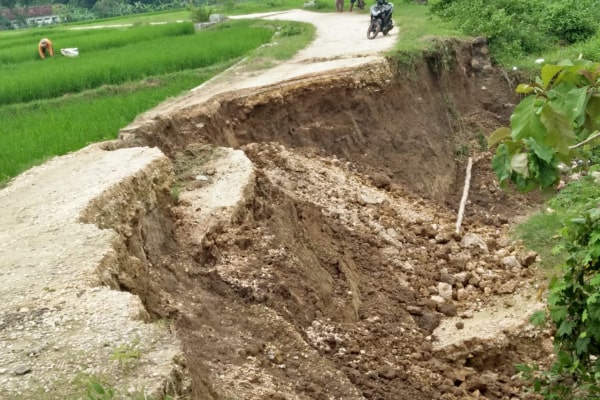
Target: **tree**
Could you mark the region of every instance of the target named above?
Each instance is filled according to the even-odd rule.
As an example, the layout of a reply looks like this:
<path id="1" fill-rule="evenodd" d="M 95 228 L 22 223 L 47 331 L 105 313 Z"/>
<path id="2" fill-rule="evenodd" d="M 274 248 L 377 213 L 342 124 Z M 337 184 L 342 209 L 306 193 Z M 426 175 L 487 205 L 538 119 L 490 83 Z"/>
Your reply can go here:
<path id="1" fill-rule="evenodd" d="M 600 64 L 585 60 L 577 60 L 573 62 L 568 60 L 556 65 L 543 65 L 540 76 L 534 82 L 518 85 L 516 91 L 527 96 L 516 106 L 510 121 L 511 126 L 498 129 L 489 136 L 488 143 L 490 147 L 497 146 L 493 167 L 503 187 L 511 180 L 520 191 L 528 191 L 536 188 L 545 189 L 554 187 L 559 183 L 560 175 L 559 162 L 570 164 L 572 160 L 578 157 L 586 144 L 590 144 L 598 135 L 600 127 L 600 94 L 598 90 L 600 71 Z"/>
<path id="2" fill-rule="evenodd" d="M 499 128 L 488 137 L 488 146 L 497 148 L 492 164 L 502 186 L 506 187 L 512 184 L 521 191 L 554 189 L 560 180 L 560 162 L 570 166 L 572 161 L 588 156 L 600 136 L 600 64 L 586 60 L 566 61 L 555 65 L 544 65 L 534 82 L 519 85 L 516 92 L 526 95 L 516 107 L 511 117 L 510 127 Z M 554 342 L 557 356 L 549 370 L 542 371 L 535 366 L 523 365 L 518 369 L 534 382 L 533 389 L 550 400 L 600 399 L 600 205 L 596 205 L 581 216 L 566 223 L 563 232 L 567 243 L 562 250 L 569 254 L 561 275 L 553 278 L 549 286 L 547 312 L 534 314 L 531 322 L 542 323 L 548 320 L 555 326 Z"/>

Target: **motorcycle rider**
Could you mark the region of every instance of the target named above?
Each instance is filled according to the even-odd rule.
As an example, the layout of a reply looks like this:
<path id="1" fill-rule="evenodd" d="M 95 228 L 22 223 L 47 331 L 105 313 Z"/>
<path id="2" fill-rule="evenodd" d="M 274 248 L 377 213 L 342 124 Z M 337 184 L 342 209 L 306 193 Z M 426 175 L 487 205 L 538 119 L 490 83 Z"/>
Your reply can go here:
<path id="1" fill-rule="evenodd" d="M 377 5 L 385 10 L 384 13 L 383 27 L 387 26 L 391 23 L 392 19 L 392 12 L 393 8 L 388 6 L 391 6 L 391 2 L 390 4 L 387 0 L 376 0 Z"/>
<path id="2" fill-rule="evenodd" d="M 392 17 L 394 5 L 386 0 L 376 0 L 376 4 L 371 6 L 370 15 L 371 13 L 370 24 L 367 33 L 367 39 L 374 39 L 380 31 L 386 36 L 394 26 Z"/>

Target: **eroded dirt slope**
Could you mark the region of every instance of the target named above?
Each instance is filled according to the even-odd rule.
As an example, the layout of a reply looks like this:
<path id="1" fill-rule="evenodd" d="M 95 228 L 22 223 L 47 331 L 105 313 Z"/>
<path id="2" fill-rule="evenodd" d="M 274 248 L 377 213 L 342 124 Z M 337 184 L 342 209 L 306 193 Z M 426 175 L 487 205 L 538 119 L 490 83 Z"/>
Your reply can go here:
<path id="1" fill-rule="evenodd" d="M 522 384 L 515 376 L 514 363 L 545 359 L 548 337 L 527 325 L 527 314 L 536 308 L 535 256 L 507 239 L 511 222 L 536 201 L 501 192 L 494 181 L 484 137 L 507 120 L 516 101 L 511 78 L 490 66 L 484 41 L 443 42 L 408 66 L 370 53 L 319 59 L 295 59 L 294 67 L 281 66 L 277 80 L 264 73 L 243 81 L 205 87 L 153 110 L 122 132 L 121 139 L 55 160 L 16 180 L 0 197 L 5 205 L 2 273 L 8 278 L 1 294 L 7 299 L 0 323 L 1 353 L 0 380 L 11 398 L 25 397 L 23 388 L 53 399 L 79 374 L 110 373 L 122 399 L 138 390 L 123 378 L 147 377 L 157 390 L 195 399 L 525 399 Z M 131 340 L 136 331 L 155 330 L 167 344 L 142 334 L 138 365 L 144 376 L 115 363 L 114 351 Z M 146 307 L 143 321 L 121 313 L 123 323 L 113 317 L 110 304 L 95 298 L 99 292 L 116 300 L 126 297 Z M 458 234 L 454 227 L 467 157 L 475 159 L 466 217 Z M 148 348 L 173 350 L 162 358 L 168 362 L 161 376 Z M 87 307 L 75 326 L 68 323 L 73 314 L 64 304 Z M 92 343 L 81 335 L 98 319 L 102 327 L 93 329 L 95 348 L 82 353 Z M 176 379 L 171 370 L 179 342 L 185 357 L 177 357 Z M 39 240 L 33 251 L 23 258 L 29 240 Z M 319 17 L 322 22 L 343 21 L 339 15 Z M 48 345 L 33 349 L 30 340 L 47 340 Z M 50 297 L 60 305 L 43 310 Z M 66 275 L 66 283 L 53 280 L 58 272 Z M 353 15 L 347 23 L 366 25 Z M 37 317 L 60 312 L 60 319 Z M 111 257 L 90 257 L 92 250 Z M 68 359 L 66 351 L 85 356 Z M 44 337 L 33 329 L 52 330 Z M 62 248 L 77 250 L 76 258 Z"/>
<path id="2" fill-rule="evenodd" d="M 499 191 L 490 168 L 490 155 L 484 149 L 485 135 L 506 121 L 515 102 L 510 78 L 490 66 L 484 41 L 444 43 L 415 66 L 402 68 L 390 60 L 365 66 L 361 70 L 341 69 L 280 84 L 218 95 L 210 103 L 192 106 L 141 129 L 127 131 L 126 140 L 158 146 L 176 162 L 182 195 L 174 213 L 181 250 L 171 268 L 175 284 L 165 285 L 171 304 L 194 383 L 194 399 L 460 399 L 477 398 L 500 399 L 527 398 L 515 373 L 514 363 L 545 358 L 547 338 L 527 325 L 527 315 L 536 308 L 535 256 L 508 240 L 509 223 L 536 201 Z M 218 145 L 242 150 L 253 164 L 255 177 L 242 207 L 232 220 L 219 223 L 198 243 L 196 218 L 202 208 L 188 199 L 220 176 Z M 475 158 L 471 195 L 461 232 L 455 233 L 456 211 L 460 198 L 467 155 Z M 480 330 L 490 314 L 497 323 Z M 441 323 L 454 317 L 451 325 Z"/>

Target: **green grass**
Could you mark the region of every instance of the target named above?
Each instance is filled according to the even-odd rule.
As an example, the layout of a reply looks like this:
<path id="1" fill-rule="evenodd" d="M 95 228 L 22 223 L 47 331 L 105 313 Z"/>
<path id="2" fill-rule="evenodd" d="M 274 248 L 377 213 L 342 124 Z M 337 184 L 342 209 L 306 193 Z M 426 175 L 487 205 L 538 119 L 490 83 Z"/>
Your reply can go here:
<path id="1" fill-rule="evenodd" d="M 526 221 L 515 227 L 512 234 L 516 238 L 522 240 L 527 247 L 539 253 L 542 260 L 542 266 L 549 271 L 553 271 L 565 261 L 563 253 L 554 254 L 553 249 L 560 244 L 563 239 L 560 235 L 560 231 L 564 223 L 579 215 L 584 211 L 597 205 L 600 201 L 600 186 L 590 177 L 585 177 L 578 181 L 571 182 L 553 198 L 547 201 L 541 210 L 529 217 Z"/>
<path id="2" fill-rule="evenodd" d="M 57 99 L 0 107 L 0 118 L 3 122 L 0 126 L 0 182 L 15 176 L 34 165 L 40 164 L 50 157 L 65 154 L 79 149 L 92 143 L 116 138 L 118 131 L 132 121 L 139 114 L 155 106 L 168 97 L 176 95 L 203 82 L 213 76 L 216 71 L 212 70 L 187 71 L 126 85 L 104 87 L 99 89 Z"/>
<path id="3" fill-rule="evenodd" d="M 93 26 L 129 25 L 143 25 L 157 23 L 170 23 L 186 21 L 190 23 L 191 19 L 189 11 L 185 9 L 179 10 L 172 10 L 155 12 L 125 16 L 121 17 L 107 18 L 95 20 L 90 20 L 68 24 L 70 28 L 81 28 Z"/>
<path id="4" fill-rule="evenodd" d="M 52 57 L 45 59 L 0 66 L 0 75 L 12 77 L 0 84 L 0 104 L 9 104 L 56 97 L 66 93 L 77 92 L 98 87 L 104 84 L 119 84 L 154 76 L 207 66 L 240 57 L 268 41 L 272 35 L 272 31 L 265 28 L 250 27 L 253 21 L 237 21 L 224 24 L 218 28 L 188 35 L 159 37 L 124 45 L 119 41 L 108 47 L 103 46 L 102 50 L 86 52 L 80 48 L 80 56 L 75 58 L 63 57 Z"/>
<path id="5" fill-rule="evenodd" d="M 50 37 L 53 42 L 53 46 L 57 52 L 60 48 L 77 47 L 83 53 L 90 53 L 163 38 L 194 34 L 194 26 L 190 23 L 172 23 L 161 25 L 149 25 L 108 29 L 92 29 L 84 30 L 60 29 L 36 31 L 27 31 L 17 37 L 0 35 L 0 64 L 12 64 L 27 61 L 36 61 L 43 62 L 39 58 L 37 51 L 37 43 L 41 37 Z"/>
<path id="6" fill-rule="evenodd" d="M 77 150 L 92 143 L 116 138 L 119 130 L 130 123 L 137 116 L 168 98 L 199 85 L 245 57 L 258 63 L 288 58 L 314 38 L 314 28 L 310 25 L 293 22 L 238 20 L 225 23 L 213 29 L 194 34 L 170 35 L 167 27 L 161 31 L 168 36 L 154 35 L 152 28 L 142 26 L 124 29 L 108 29 L 104 32 L 76 31 L 84 38 L 94 37 L 99 50 L 89 56 L 84 53 L 76 58 L 56 57 L 45 60 L 27 61 L 0 66 L 2 73 L 10 71 L 12 79 L 0 81 L 0 150 L 0 184 L 51 157 Z M 138 40 L 134 45 L 125 45 L 118 39 L 121 33 L 128 34 L 131 40 Z M 260 46 L 273 36 L 277 43 L 272 46 Z M 6 93 L 14 93 L 12 100 L 1 96 Z M 42 89 L 52 92 L 44 96 L 38 93 Z M 23 71 L 30 71 L 29 83 Z M 23 31 L 24 36 L 31 37 L 31 32 Z M 0 33 L 0 45 L 6 39 Z M 153 34 L 142 40 L 148 32 Z M 130 33 L 139 28 L 139 33 Z M 113 46 L 104 46 L 109 41 Z M 12 34 L 14 40 L 20 36 Z"/>
<path id="7" fill-rule="evenodd" d="M 241 15 L 257 13 L 280 11 L 294 9 L 302 9 L 305 0 L 257 0 L 255 1 L 226 2 L 216 9 L 217 11 L 227 15 Z"/>
<path id="8" fill-rule="evenodd" d="M 405 52 L 412 53 L 416 52 L 420 55 L 422 50 L 429 47 L 432 42 L 443 38 L 454 37 L 461 37 L 460 33 L 451 23 L 442 21 L 439 18 L 430 16 L 427 7 L 423 5 L 410 3 L 410 4 L 402 3 L 395 6 L 394 13 L 395 29 L 399 29 L 399 37 L 394 52 Z"/>
<path id="9" fill-rule="evenodd" d="M 520 69 L 535 72 L 539 71 L 541 65 L 535 63 L 535 60 L 540 58 L 545 60 L 546 63 L 557 63 L 566 59 L 574 60 L 580 56 L 585 59 L 597 61 L 600 60 L 600 34 L 587 41 L 563 47 L 558 45 L 542 54 L 531 55 L 518 60 L 511 60 L 511 65 L 517 66 Z"/>

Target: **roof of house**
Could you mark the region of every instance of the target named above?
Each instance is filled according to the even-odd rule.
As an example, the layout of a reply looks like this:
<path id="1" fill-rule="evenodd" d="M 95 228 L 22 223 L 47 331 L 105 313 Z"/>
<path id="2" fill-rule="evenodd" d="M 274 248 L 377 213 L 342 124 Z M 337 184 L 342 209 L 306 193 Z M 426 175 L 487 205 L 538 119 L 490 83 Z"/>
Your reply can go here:
<path id="1" fill-rule="evenodd" d="M 19 8 L 15 10 L 17 15 L 20 15 L 29 18 L 41 17 L 45 16 L 54 15 L 53 9 L 53 5 L 40 5 L 38 6 L 31 6 L 27 8 Z M 12 20 L 16 19 L 15 13 L 11 10 L 4 8 L 6 9 L 0 9 L 0 14 L 3 18 L 7 19 Z"/>

